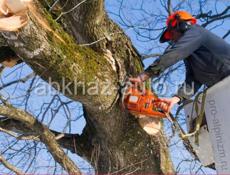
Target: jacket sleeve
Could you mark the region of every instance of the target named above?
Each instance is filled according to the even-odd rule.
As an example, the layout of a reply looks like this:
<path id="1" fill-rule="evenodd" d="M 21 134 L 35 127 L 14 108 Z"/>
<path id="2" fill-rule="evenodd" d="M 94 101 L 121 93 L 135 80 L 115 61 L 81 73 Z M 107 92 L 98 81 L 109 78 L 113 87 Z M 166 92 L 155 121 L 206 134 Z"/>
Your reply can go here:
<path id="1" fill-rule="evenodd" d="M 202 41 L 204 36 L 200 33 L 200 31 L 195 29 L 195 27 L 193 27 L 187 31 L 177 42 L 168 49 L 165 52 L 160 58 L 148 67 L 145 72 L 148 76 L 152 77 L 156 77 L 166 69 L 181 60 L 188 57 L 189 56 L 196 50 L 200 47 L 203 41 Z"/>
<path id="2" fill-rule="evenodd" d="M 194 80 L 194 77 L 193 72 L 190 65 L 187 61 L 186 59 L 184 62 L 185 63 L 186 71 L 186 77 L 185 81 L 181 87 L 179 89 L 176 96 L 180 98 L 182 103 L 185 99 L 189 99 L 199 90 L 202 85 L 200 82 Z"/>

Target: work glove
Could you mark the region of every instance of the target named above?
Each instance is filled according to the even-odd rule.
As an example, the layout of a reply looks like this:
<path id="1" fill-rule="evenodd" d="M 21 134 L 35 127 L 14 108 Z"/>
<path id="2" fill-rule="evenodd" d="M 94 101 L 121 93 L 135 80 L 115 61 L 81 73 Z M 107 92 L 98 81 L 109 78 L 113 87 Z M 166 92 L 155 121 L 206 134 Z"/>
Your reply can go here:
<path id="1" fill-rule="evenodd" d="M 159 104 L 158 105 L 159 108 L 163 109 L 167 109 L 168 111 L 165 112 L 169 113 L 176 103 L 177 104 L 179 101 L 180 103 L 180 98 L 176 96 L 175 96 L 171 98 L 161 98 L 161 100 Z"/>

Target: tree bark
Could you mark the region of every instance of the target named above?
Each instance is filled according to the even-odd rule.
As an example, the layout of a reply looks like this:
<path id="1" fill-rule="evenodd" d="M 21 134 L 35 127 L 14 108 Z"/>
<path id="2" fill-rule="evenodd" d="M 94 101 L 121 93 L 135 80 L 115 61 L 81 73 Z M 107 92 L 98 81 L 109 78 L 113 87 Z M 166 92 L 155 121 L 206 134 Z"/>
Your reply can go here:
<path id="1" fill-rule="evenodd" d="M 77 87 L 77 93 L 73 93 L 65 91 L 65 95 L 76 101 L 80 101 L 84 106 L 84 112 L 87 124 L 82 135 L 67 135 L 59 140 L 59 144 L 75 153 L 85 157 L 94 167 L 97 173 L 126 173 L 130 172 L 141 173 L 172 173 L 173 169 L 167 148 L 167 144 L 163 132 L 154 137 L 149 136 L 142 130 L 133 116 L 121 110 L 120 103 L 119 84 L 124 81 L 126 76 L 135 75 L 142 71 L 143 68 L 138 54 L 136 50 L 132 45 L 131 41 L 115 23 L 109 19 L 104 10 L 103 4 L 103 0 L 88 0 L 72 12 L 63 15 L 57 23 L 50 15 L 47 11 L 43 1 L 35 1 L 36 11 L 45 21 L 46 25 L 50 27 L 52 31 L 45 29 L 34 15 L 34 13 L 29 12 L 30 20 L 29 24 L 17 33 L 7 32 L 2 34 L 1 41 L 5 42 L 39 75 L 44 80 L 49 82 L 50 78 L 61 85 L 64 79 L 72 92 L 76 91 L 76 82 L 85 82 L 87 90 L 92 88 L 91 82 L 98 82 L 100 91 L 102 91 L 106 83 L 111 82 L 106 94 L 90 95 L 84 92 L 84 87 Z M 76 0 L 74 1 L 68 1 L 66 6 L 62 10 L 67 11 L 81 2 Z M 26 124 L 24 122 L 14 118 L 10 123 L 3 125 L 10 127 L 13 122 Z M 104 56 L 108 50 L 112 53 L 112 57 Z M 61 7 L 67 1 L 61 0 L 59 6 Z M 54 156 L 54 159 L 60 163 L 61 160 Z M 66 89 L 62 87 L 59 89 L 55 87 L 62 92 Z M 89 43 L 101 40 L 93 45 Z M 18 129 L 23 131 L 19 124 Z M 46 145 L 45 138 L 41 137 Z M 86 46 L 80 46 L 83 44 L 89 44 Z M 32 129 L 28 126 L 29 131 Z M 48 150 L 52 153 L 52 149 Z"/>

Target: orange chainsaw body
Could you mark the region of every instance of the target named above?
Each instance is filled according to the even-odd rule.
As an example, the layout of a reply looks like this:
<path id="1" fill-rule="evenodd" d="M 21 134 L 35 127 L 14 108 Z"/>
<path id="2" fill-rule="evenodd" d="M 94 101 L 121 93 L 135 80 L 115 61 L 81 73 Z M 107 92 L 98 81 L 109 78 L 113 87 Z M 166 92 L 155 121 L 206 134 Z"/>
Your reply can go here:
<path id="1" fill-rule="evenodd" d="M 161 103 L 160 99 L 149 90 L 145 90 L 144 92 L 139 91 L 137 88 L 133 87 L 132 87 L 128 89 L 126 93 L 127 94 L 124 99 L 124 103 L 125 107 L 128 111 L 134 115 L 143 115 L 156 118 L 164 118 L 166 117 L 165 112 L 168 110 L 166 109 L 160 109 L 158 108 L 160 101 Z"/>

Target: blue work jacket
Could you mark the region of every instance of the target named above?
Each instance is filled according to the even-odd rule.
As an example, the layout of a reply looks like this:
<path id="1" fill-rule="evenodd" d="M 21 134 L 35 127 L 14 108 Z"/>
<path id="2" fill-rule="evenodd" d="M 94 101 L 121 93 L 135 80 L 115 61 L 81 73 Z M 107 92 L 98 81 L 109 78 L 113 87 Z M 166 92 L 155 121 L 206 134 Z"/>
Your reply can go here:
<path id="1" fill-rule="evenodd" d="M 186 70 L 186 75 L 185 84 L 188 93 L 188 89 L 194 87 L 194 94 L 203 85 L 209 87 L 215 84 L 230 74 L 230 45 L 223 39 L 219 37 L 213 33 L 202 27 L 198 25 L 194 25 L 181 36 L 179 40 L 166 50 L 164 54 L 146 69 L 145 71 L 149 76 L 156 77 L 166 69 L 181 60 L 183 60 L 185 64 Z M 185 98 L 190 98 L 193 94 L 189 94 L 189 95 L 184 92 L 184 87 L 181 87 L 178 92 L 178 96 Z M 194 86 L 191 86 L 193 82 Z"/>

